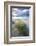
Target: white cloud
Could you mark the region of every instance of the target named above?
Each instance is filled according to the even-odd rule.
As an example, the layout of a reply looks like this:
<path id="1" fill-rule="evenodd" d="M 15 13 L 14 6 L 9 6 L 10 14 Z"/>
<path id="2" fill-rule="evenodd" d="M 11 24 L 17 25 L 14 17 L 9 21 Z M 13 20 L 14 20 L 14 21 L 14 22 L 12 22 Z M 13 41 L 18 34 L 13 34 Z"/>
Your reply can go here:
<path id="1" fill-rule="evenodd" d="M 28 9 L 21 10 L 17 8 L 13 8 L 12 13 L 13 16 L 15 17 L 20 15 L 20 16 L 26 13 L 27 13 Z"/>
<path id="2" fill-rule="evenodd" d="M 21 12 L 27 12 L 28 10 L 29 9 L 25 9 Z"/>

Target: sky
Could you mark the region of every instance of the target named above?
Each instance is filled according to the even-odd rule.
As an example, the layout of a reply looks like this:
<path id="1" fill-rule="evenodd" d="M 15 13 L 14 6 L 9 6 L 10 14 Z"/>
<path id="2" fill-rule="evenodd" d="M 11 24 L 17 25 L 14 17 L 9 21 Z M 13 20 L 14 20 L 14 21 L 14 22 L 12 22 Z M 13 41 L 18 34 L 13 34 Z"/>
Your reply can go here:
<path id="1" fill-rule="evenodd" d="M 12 17 L 29 17 L 29 9 L 17 8 L 12 8 Z"/>

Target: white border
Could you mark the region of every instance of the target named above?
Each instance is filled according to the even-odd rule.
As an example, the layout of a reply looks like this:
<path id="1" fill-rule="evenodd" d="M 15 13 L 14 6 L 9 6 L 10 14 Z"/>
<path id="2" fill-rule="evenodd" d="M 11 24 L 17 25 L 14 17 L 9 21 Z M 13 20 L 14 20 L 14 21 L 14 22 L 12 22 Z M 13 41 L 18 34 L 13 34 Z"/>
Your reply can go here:
<path id="1" fill-rule="evenodd" d="M 31 5 L 26 5 L 18 4 L 20 5 L 16 4 L 12 4 L 8 5 L 8 22 L 9 32 L 8 37 L 9 35 L 9 41 L 16 41 L 25 40 L 23 41 L 28 40 L 33 40 L 33 6 Z M 29 9 L 32 9 L 28 11 L 30 11 L 29 23 L 29 31 L 30 35 L 27 37 L 14 37 L 10 38 L 10 6 L 21 6 L 19 7 L 23 6 L 27 6 L 30 7 L 28 6 L 32 7 Z"/>

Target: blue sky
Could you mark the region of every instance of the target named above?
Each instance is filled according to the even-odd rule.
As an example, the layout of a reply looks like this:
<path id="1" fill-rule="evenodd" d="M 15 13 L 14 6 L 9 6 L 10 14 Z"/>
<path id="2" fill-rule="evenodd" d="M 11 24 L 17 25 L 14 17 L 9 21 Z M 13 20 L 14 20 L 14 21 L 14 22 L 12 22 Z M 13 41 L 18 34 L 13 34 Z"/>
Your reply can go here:
<path id="1" fill-rule="evenodd" d="M 29 17 L 29 9 L 27 9 L 19 8 L 21 9 L 17 8 L 12 8 L 12 16 L 17 17 Z"/>

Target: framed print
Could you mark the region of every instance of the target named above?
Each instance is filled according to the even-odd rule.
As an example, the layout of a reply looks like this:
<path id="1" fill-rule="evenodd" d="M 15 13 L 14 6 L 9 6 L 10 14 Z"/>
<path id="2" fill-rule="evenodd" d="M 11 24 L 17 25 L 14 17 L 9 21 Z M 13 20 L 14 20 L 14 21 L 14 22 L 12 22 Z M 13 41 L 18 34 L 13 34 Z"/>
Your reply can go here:
<path id="1" fill-rule="evenodd" d="M 10 44 L 15 43 L 13 44 L 18 43 L 31 43 L 35 42 L 35 3 L 31 3 L 27 2 L 29 3 L 25 2 L 12 2 L 8 1 L 10 2 L 5 2 L 4 5 L 4 13 L 5 11 L 4 18 L 4 22 L 5 20 L 4 25 L 4 42 L 7 43 L 12 43 Z"/>

